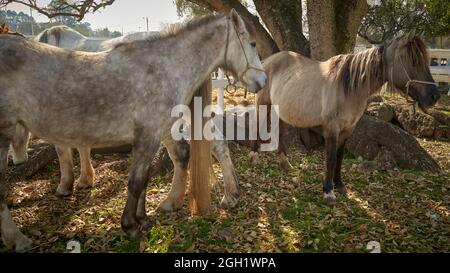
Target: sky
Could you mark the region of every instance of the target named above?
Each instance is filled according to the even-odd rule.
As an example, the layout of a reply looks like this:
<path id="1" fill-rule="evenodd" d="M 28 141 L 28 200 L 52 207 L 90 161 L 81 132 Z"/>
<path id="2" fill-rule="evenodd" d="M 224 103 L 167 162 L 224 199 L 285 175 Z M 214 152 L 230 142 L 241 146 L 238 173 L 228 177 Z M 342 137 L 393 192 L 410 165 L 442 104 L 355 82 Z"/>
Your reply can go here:
<path id="1" fill-rule="evenodd" d="M 86 15 L 83 22 L 90 22 L 93 29 L 108 27 L 109 30 L 114 31 L 119 31 L 125 33 L 144 31 L 146 30 L 146 21 L 144 18 L 148 17 L 149 21 L 149 27 L 150 31 L 158 31 L 163 24 L 172 23 L 176 22 L 180 20 L 177 15 L 175 5 L 172 0 L 116 0 L 113 5 L 109 6 L 104 9 L 100 10 L 93 14 Z M 28 7 L 18 4 L 9 4 L 7 8 L 11 10 L 22 11 L 28 14 L 31 12 Z M 39 22 L 47 22 L 48 18 L 33 11 L 33 17 Z M 38 0 L 38 3 L 45 3 L 50 1 L 42 0 Z"/>

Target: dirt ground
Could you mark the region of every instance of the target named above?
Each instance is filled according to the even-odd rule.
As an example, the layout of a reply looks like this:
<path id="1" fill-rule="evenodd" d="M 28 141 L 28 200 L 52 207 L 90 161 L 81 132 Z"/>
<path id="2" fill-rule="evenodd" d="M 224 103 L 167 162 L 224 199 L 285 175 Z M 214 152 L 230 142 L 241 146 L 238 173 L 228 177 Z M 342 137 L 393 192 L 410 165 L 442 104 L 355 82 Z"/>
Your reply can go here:
<path id="1" fill-rule="evenodd" d="M 325 205 L 322 201 L 323 156 L 321 152 L 307 153 L 295 147 L 290 149 L 289 156 L 296 169 L 288 174 L 279 169 L 274 153 L 263 153 L 259 162 L 253 165 L 249 160 L 247 148 L 230 143 L 241 189 L 241 196 L 237 207 L 230 210 L 219 209 L 218 205 L 222 191 L 222 175 L 219 165 L 213 165 L 216 178 L 212 192 L 214 212 L 208 217 L 191 216 L 186 199 L 185 205 L 180 211 L 168 214 L 155 212 L 157 205 L 166 195 L 170 187 L 172 173 L 152 178 L 147 194 L 147 210 L 155 221 L 154 227 L 148 232 L 146 241 L 142 243 L 130 242 L 120 228 L 120 216 L 125 204 L 129 156 L 119 155 L 103 156 L 95 155 L 93 159 L 96 172 L 95 186 L 92 190 L 76 191 L 72 197 L 60 199 L 54 195 L 59 179 L 59 166 L 56 160 L 30 179 L 16 183 L 13 187 L 8 198 L 12 205 L 12 215 L 24 233 L 33 239 L 34 245 L 28 252 L 66 252 L 66 244 L 72 240 L 80 242 L 83 252 L 319 252 L 367 252 L 366 245 L 371 241 L 380 242 L 382 252 L 450 252 L 450 142 L 418 139 L 422 145 L 442 167 L 442 173 L 419 172 L 408 170 L 388 171 L 377 171 L 371 174 L 360 173 L 354 168 L 358 160 L 346 153 L 343 168 L 343 177 L 350 191 L 348 198 L 338 194 L 338 203 L 332 207 Z M 227 103 L 245 105 L 252 102 L 251 97 L 244 99 L 242 93 L 228 95 Z M 446 96 L 439 106 L 449 113 L 450 99 Z M 0 252 L 9 251 L 0 242 Z M 79 174 L 79 165 L 76 159 L 76 174 Z"/>

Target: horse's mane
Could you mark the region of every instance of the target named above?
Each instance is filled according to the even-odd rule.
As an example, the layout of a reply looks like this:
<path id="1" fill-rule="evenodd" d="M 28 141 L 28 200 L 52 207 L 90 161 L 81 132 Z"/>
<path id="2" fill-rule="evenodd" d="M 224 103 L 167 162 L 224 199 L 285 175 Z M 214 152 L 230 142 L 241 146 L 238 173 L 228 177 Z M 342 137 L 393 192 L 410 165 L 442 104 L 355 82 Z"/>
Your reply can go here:
<path id="1" fill-rule="evenodd" d="M 127 45 L 134 44 L 146 43 L 158 40 L 160 40 L 176 36 L 186 32 L 188 32 L 207 24 L 224 18 L 224 15 L 207 15 L 197 18 L 196 18 L 184 23 L 178 23 L 172 24 L 168 26 L 156 35 L 150 35 L 146 40 L 131 41 L 120 43 L 113 48 L 116 49 Z"/>
<path id="2" fill-rule="evenodd" d="M 422 68 L 427 68 L 428 66 L 428 54 L 427 47 L 423 40 L 419 37 L 418 36 L 414 36 L 406 45 L 408 54 L 408 56 L 410 63 L 414 66 L 418 66 Z"/>
<path id="3" fill-rule="evenodd" d="M 371 86 L 376 80 L 380 80 L 383 76 L 383 53 L 384 47 L 377 47 L 355 54 L 339 55 L 331 58 L 328 74 L 329 78 L 333 78 L 343 89 L 346 95 L 352 94 L 358 91 L 363 85 L 367 83 Z"/>
<path id="4" fill-rule="evenodd" d="M 370 86 L 380 82 L 385 73 L 384 68 L 384 50 L 390 45 L 386 45 L 366 50 L 356 54 L 339 55 L 330 59 L 330 64 L 328 74 L 329 78 L 332 78 L 341 85 L 346 95 L 354 93 L 363 87 L 366 82 Z M 427 69 L 428 67 L 428 58 L 427 47 L 421 38 L 417 36 L 413 36 L 405 45 L 406 49 L 406 62 L 416 67 Z M 403 38 L 398 38 L 390 43 L 398 43 Z M 397 46 L 396 51 L 400 50 L 401 48 Z"/>

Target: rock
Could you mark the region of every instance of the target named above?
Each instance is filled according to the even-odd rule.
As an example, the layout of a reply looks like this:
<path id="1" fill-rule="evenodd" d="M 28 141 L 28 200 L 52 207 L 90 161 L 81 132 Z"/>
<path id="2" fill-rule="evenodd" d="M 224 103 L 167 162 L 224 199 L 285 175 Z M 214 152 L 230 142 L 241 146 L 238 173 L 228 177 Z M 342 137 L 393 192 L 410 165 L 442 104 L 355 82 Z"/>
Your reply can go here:
<path id="1" fill-rule="evenodd" d="M 389 150 L 385 147 L 382 147 L 380 151 L 376 157 L 374 161 L 376 162 L 378 169 L 379 170 L 392 170 L 396 168 L 397 166 L 396 160 L 393 152 Z"/>
<path id="2" fill-rule="evenodd" d="M 374 116 L 384 121 L 389 122 L 395 117 L 395 113 L 394 109 L 391 105 L 383 103 L 379 103 L 377 104 L 373 104 L 368 107 L 367 111 L 366 111 L 369 115 Z"/>
<path id="3" fill-rule="evenodd" d="M 433 110 L 429 110 L 429 114 L 435 118 L 438 122 L 446 126 L 450 127 L 450 116 L 448 116 L 442 112 L 432 109 Z"/>
<path id="4" fill-rule="evenodd" d="M 381 148 L 378 154 L 373 161 L 364 161 L 360 164 L 358 165 L 357 170 L 364 173 L 371 173 L 378 170 L 390 171 L 396 169 L 397 167 L 396 161 L 393 152 L 384 147 L 382 148 Z"/>
<path id="5" fill-rule="evenodd" d="M 369 161 L 379 161 L 388 158 L 393 161 L 395 160 L 396 165 L 401 168 L 423 171 L 437 171 L 441 169 L 433 158 L 420 146 L 415 137 L 398 127 L 390 123 L 386 122 L 365 114 L 358 123 L 352 135 L 347 142 L 346 149 L 356 157 L 360 156 Z M 381 166 L 386 168 L 390 166 Z"/>
<path id="6" fill-rule="evenodd" d="M 367 102 L 368 104 L 375 103 L 379 103 L 383 102 L 383 99 L 381 95 L 372 95 L 374 96 L 370 96 Z"/>
<path id="7" fill-rule="evenodd" d="M 418 137 L 434 137 L 436 129 L 440 126 L 440 123 L 431 116 L 422 112 L 417 108 L 415 112 L 412 107 L 405 106 L 401 105 L 394 106 L 396 119 L 402 127 L 404 129 L 410 133 Z"/>

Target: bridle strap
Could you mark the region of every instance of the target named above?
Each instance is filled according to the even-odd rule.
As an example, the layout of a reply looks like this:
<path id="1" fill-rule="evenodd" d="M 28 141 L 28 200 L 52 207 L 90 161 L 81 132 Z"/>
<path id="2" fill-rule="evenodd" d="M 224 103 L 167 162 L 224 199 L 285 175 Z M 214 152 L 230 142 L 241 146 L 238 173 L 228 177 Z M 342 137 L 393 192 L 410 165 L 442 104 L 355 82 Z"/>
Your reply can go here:
<path id="1" fill-rule="evenodd" d="M 265 72 L 264 70 L 250 65 L 249 59 L 246 53 L 243 43 L 239 34 L 234 24 L 233 23 L 233 28 L 237 37 L 239 41 L 240 46 L 244 55 L 246 63 L 246 69 L 239 75 L 238 76 L 238 80 L 243 78 L 242 77 L 247 73 L 247 71 L 252 69 L 258 71 Z M 230 38 L 230 24 L 233 22 L 230 22 L 230 18 L 228 16 L 227 19 L 227 41 L 225 49 L 225 67 L 229 68 L 228 67 L 228 63 L 227 60 L 229 48 Z M 235 83 L 232 83 L 228 75 L 226 73 L 226 77 L 230 86 L 235 86 Z"/>
<path id="2" fill-rule="evenodd" d="M 424 81 L 412 79 L 411 78 L 408 73 L 405 67 L 402 59 L 400 57 L 400 63 L 403 70 L 408 80 L 406 84 L 405 83 L 406 91 L 405 97 L 407 101 L 413 105 L 414 114 L 415 112 L 415 106 L 416 102 L 414 100 L 410 100 L 409 97 L 409 89 L 411 85 L 416 84 L 421 84 L 438 86 L 438 84 L 434 82 Z M 391 68 L 391 83 L 393 83 L 393 65 Z M 395 56 L 394 60 L 397 59 L 398 54 L 395 54 Z"/>

